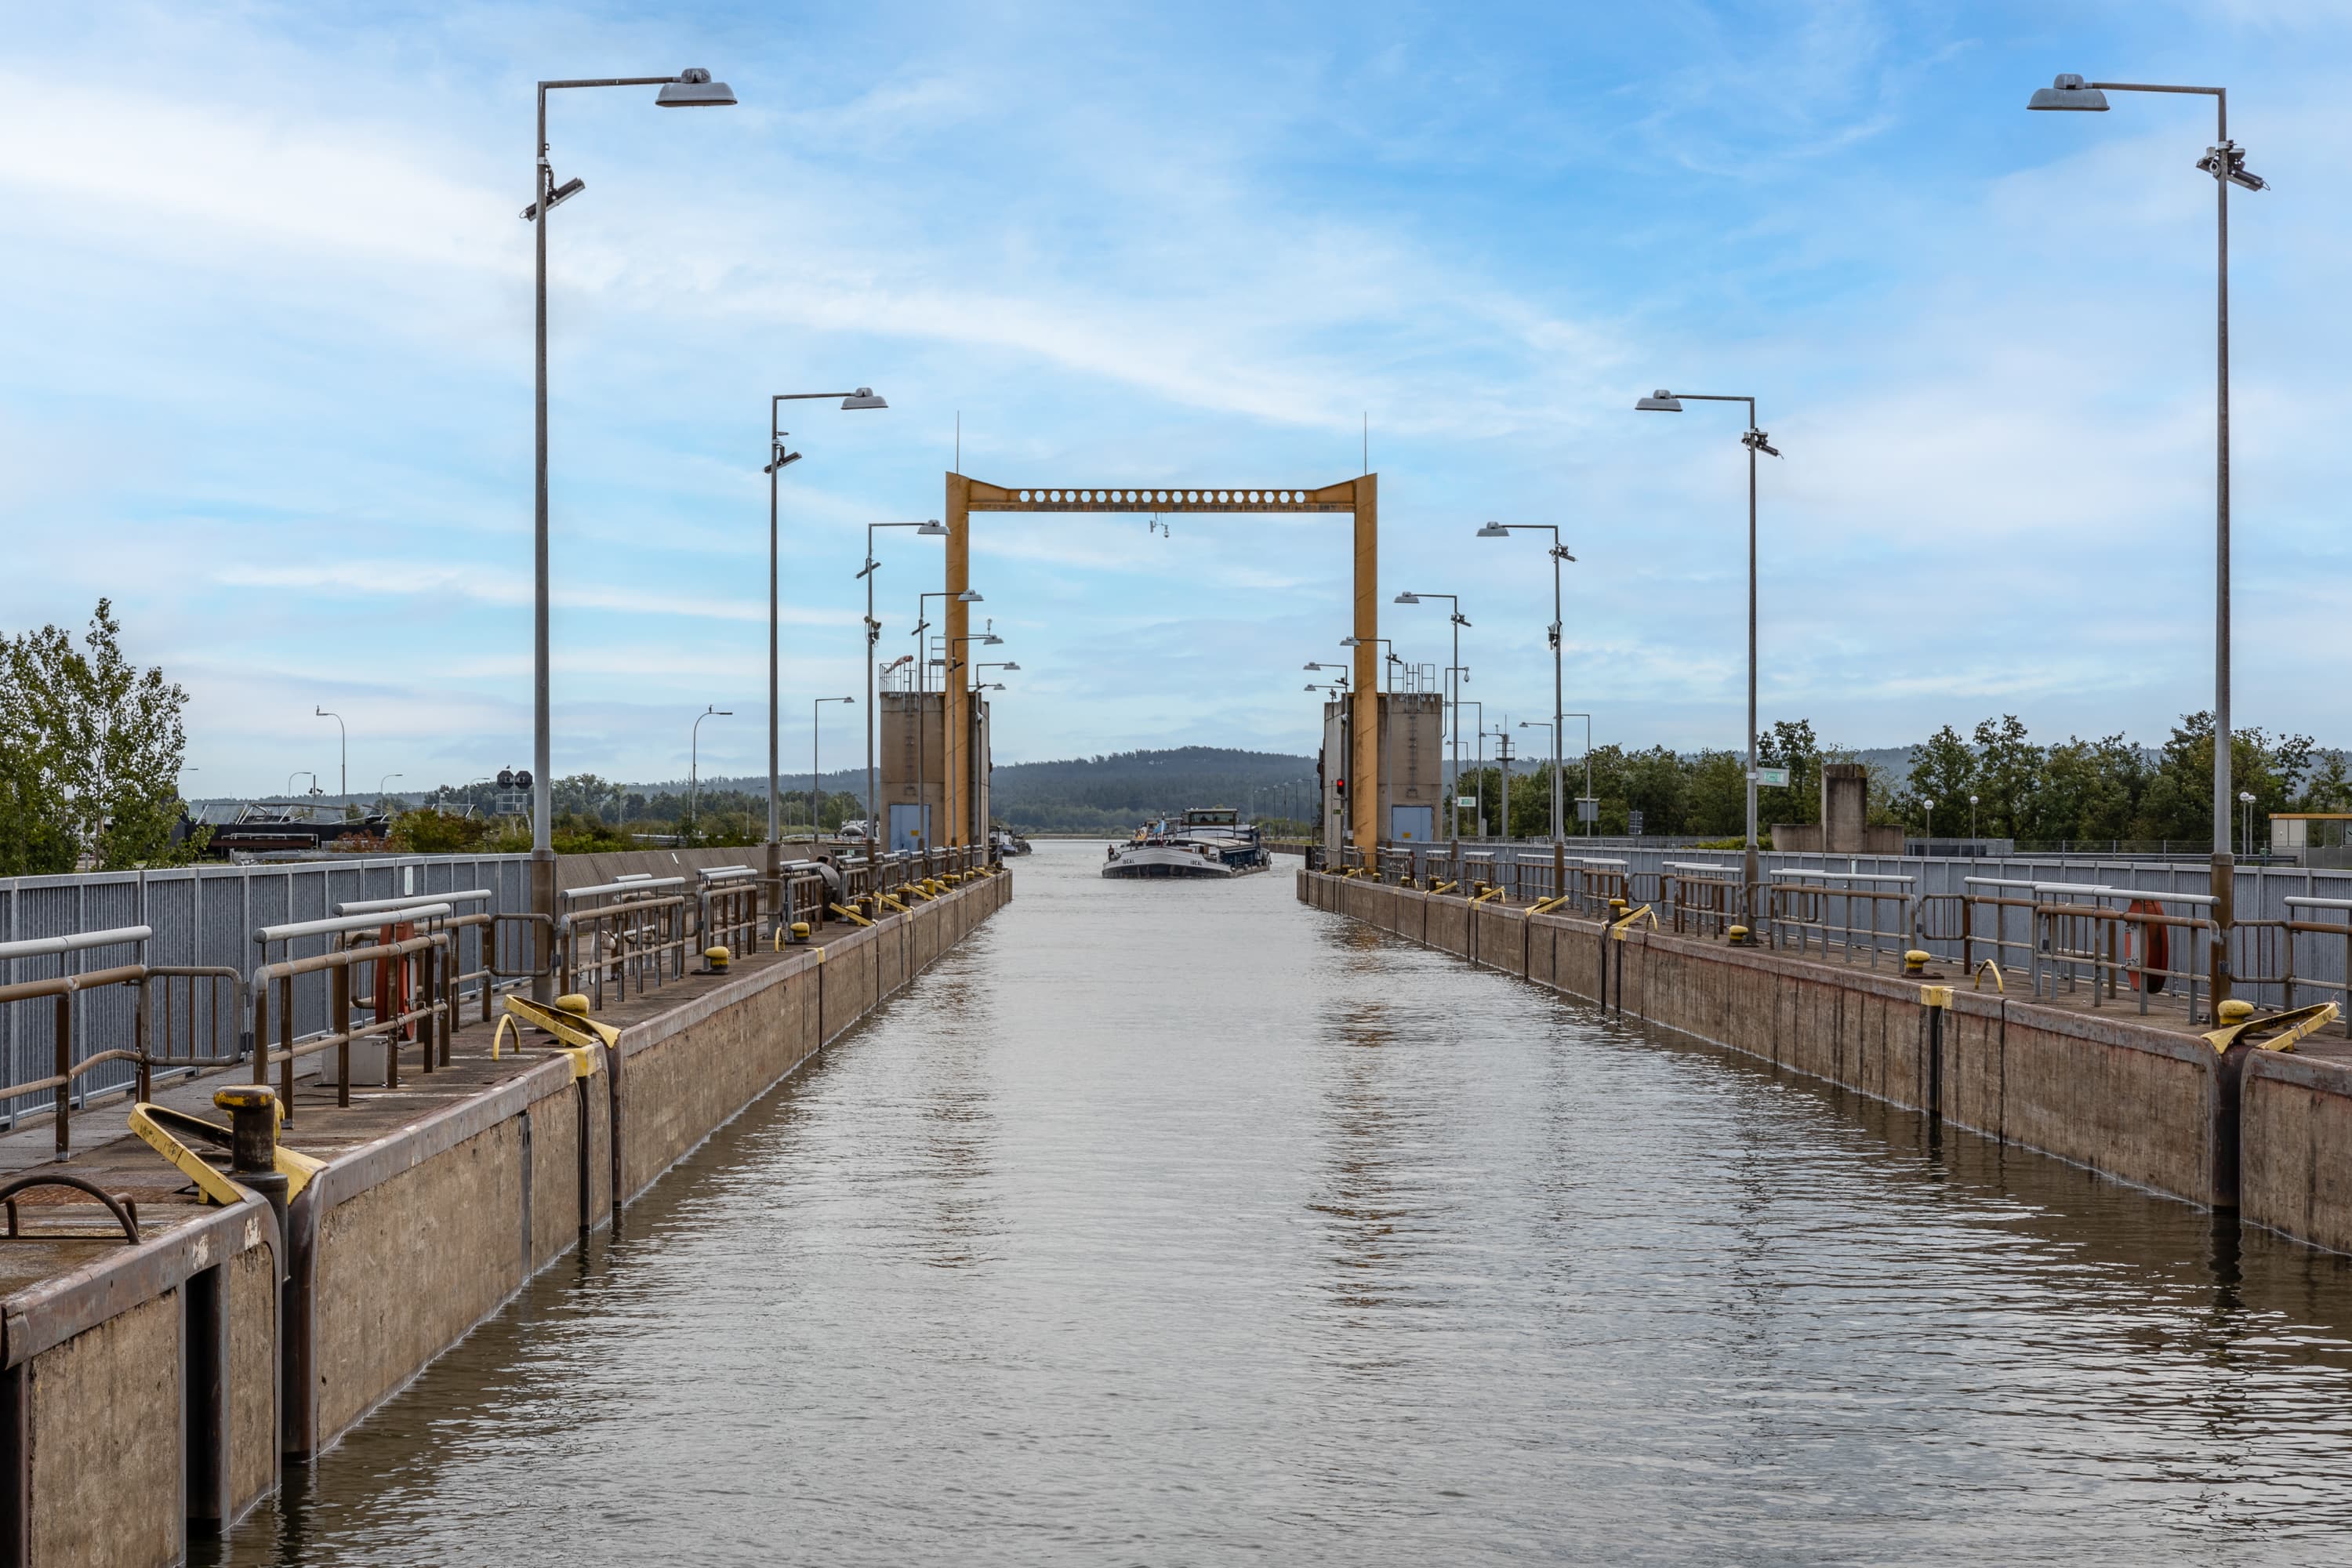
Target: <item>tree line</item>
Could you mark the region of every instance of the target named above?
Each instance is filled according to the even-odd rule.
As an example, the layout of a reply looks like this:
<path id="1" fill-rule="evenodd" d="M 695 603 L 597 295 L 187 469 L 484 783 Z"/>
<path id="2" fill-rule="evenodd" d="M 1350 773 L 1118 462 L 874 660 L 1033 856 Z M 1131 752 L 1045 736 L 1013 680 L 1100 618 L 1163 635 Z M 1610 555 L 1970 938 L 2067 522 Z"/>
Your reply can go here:
<path id="1" fill-rule="evenodd" d="M 1872 765 L 1870 820 L 1903 826 L 1916 836 L 2008 837 L 2028 845 L 2091 841 L 2206 843 L 2211 836 L 2214 727 L 2210 711 L 2184 715 L 2160 747 L 2144 749 L 2121 734 L 2038 743 L 2015 714 L 1983 720 L 1966 737 L 1948 723 L 1909 752 L 1907 774 Z M 1737 752 L 1596 746 L 1591 756 L 1591 794 L 1599 799 L 1598 833 L 1624 835 L 1638 810 L 1644 833 L 1710 839 L 1740 837 L 1745 828 L 1744 770 Z M 2309 736 L 2251 727 L 2232 732 L 2232 793 L 2250 792 L 2256 837 L 2272 811 L 2352 811 L 2352 784 L 2344 753 L 2322 751 Z M 1758 738 L 1759 763 L 1790 770 L 1790 785 L 1759 793 L 1760 825 L 1811 823 L 1819 818 L 1821 768 L 1827 763 L 1864 762 L 1853 750 L 1820 742 L 1810 721 L 1777 721 Z M 1550 831 L 1548 769 L 1538 763 L 1509 780 L 1509 832 L 1516 837 L 1543 837 Z M 1491 828 L 1501 821 L 1503 781 L 1499 766 L 1465 773 L 1463 795 L 1479 798 Z M 1569 834 L 1580 832 L 1573 801 L 1586 787 L 1580 761 L 1564 766 L 1563 808 Z"/>

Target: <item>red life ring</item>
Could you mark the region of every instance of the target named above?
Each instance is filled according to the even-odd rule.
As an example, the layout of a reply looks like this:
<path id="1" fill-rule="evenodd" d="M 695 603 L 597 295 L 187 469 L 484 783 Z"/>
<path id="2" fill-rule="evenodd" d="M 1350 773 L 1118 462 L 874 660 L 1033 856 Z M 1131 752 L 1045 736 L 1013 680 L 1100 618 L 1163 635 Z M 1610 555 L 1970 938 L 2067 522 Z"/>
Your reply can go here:
<path id="1" fill-rule="evenodd" d="M 2134 988 L 2152 994 L 2163 991 L 2167 976 L 2161 972 L 2168 967 L 2168 926 L 2133 922 L 2126 925 L 2128 977 Z M 2131 901 L 2127 912 L 2137 915 L 2161 915 L 2164 911 L 2156 900 L 2140 899 Z"/>

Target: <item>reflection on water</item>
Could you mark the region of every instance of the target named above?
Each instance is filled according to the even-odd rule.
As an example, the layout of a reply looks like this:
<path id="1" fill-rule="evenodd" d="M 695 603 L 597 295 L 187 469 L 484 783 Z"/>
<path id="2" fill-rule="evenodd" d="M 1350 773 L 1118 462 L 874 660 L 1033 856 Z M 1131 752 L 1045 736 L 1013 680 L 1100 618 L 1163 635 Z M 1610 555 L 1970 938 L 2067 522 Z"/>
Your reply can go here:
<path id="1" fill-rule="evenodd" d="M 1287 870 L 1222 887 L 1102 881 L 1096 847 L 1046 845 L 1018 868 L 1018 898 L 883 1015 L 717 1138 L 632 1211 L 620 1236 L 551 1270 L 236 1535 L 227 1558 L 249 1563 L 1735 1562 L 2340 1562 L 2352 1513 L 2352 1273 L 2347 1264 L 1714 1049 L 1650 1032 L 1295 904 Z"/>

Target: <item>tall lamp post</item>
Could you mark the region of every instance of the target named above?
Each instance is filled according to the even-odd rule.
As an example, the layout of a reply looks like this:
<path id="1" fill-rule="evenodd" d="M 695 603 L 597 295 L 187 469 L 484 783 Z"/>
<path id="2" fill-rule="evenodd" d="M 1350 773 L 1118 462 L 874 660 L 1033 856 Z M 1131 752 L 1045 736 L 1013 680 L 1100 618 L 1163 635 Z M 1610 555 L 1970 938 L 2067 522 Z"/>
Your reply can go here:
<path id="1" fill-rule="evenodd" d="M 1751 395 L 1675 394 L 1662 388 L 1637 401 L 1636 411 L 1681 413 L 1684 401 L 1717 401 L 1746 405 L 1748 424 L 1740 438 L 1748 454 L 1748 708 L 1746 772 L 1746 838 L 1743 866 L 1743 911 L 1749 921 L 1752 942 L 1756 897 L 1760 878 L 1759 848 L 1757 755 L 1758 719 L 1757 455 L 1781 456 L 1769 443 L 1768 434 L 1757 426 L 1756 400 Z"/>
<path id="2" fill-rule="evenodd" d="M 821 773 L 819 762 L 819 726 L 822 707 L 829 702 L 855 705 L 855 697 L 813 699 L 812 742 L 812 785 L 811 801 L 812 821 L 812 844 L 815 843 L 821 837 Z"/>
<path id="3" fill-rule="evenodd" d="M 966 663 L 958 658 L 958 644 L 978 643 L 983 646 L 1001 646 L 1003 638 L 992 631 L 948 638 L 945 644 L 946 665 L 943 673 L 942 691 L 946 691 L 949 682 L 961 682 Z M 951 732 L 944 735 L 943 777 L 951 779 L 956 767 L 957 736 Z M 965 799 L 976 814 L 977 808 L 977 790 L 960 790 L 956 792 L 959 799 Z M 959 842 L 971 842 L 961 837 L 962 829 L 969 828 L 976 836 L 984 831 L 986 824 L 958 824 Z M 943 700 L 943 729 L 948 708 Z"/>
<path id="4" fill-rule="evenodd" d="M 694 831 L 698 832 L 698 725 L 707 718 L 716 716 L 732 716 L 731 710 L 719 710 L 712 705 L 695 719 L 690 740 L 690 795 L 689 818 L 694 825 Z"/>
<path id="5" fill-rule="evenodd" d="M 950 598 L 948 591 L 919 594 L 918 623 L 911 634 L 917 640 L 918 700 L 916 713 L 917 759 L 916 788 L 919 826 L 916 835 L 927 850 L 933 841 L 925 795 L 928 787 L 925 746 L 928 716 L 921 700 L 928 691 L 928 649 L 924 638 L 929 627 L 925 605 L 930 597 Z M 985 602 L 980 592 L 968 588 L 953 595 L 961 604 Z M 943 698 L 943 757 L 949 742 L 945 730 L 945 703 Z"/>
<path id="6" fill-rule="evenodd" d="M 771 461 L 762 470 L 770 479 L 770 605 L 768 730 L 769 773 L 768 826 L 764 871 L 772 919 L 780 924 L 782 918 L 779 751 L 780 709 L 779 637 L 780 605 L 779 568 L 779 497 L 781 470 L 803 457 L 788 448 L 787 433 L 780 426 L 782 402 L 839 398 L 844 411 L 885 409 L 889 405 L 869 387 L 861 386 L 852 392 L 771 395 Z"/>
<path id="7" fill-rule="evenodd" d="M 880 563 L 877 557 L 875 533 L 877 529 L 913 527 L 924 537 L 945 537 L 949 531 L 936 519 L 917 522 L 879 522 L 867 524 L 868 545 L 864 564 L 856 576 L 866 581 L 867 603 L 865 624 L 867 685 L 866 722 L 866 807 L 868 863 L 878 879 L 879 826 L 876 816 L 876 743 L 877 732 L 876 651 L 881 626 L 875 614 L 875 584 Z M 919 704 L 917 728 L 919 735 L 920 719 Z"/>
<path id="8" fill-rule="evenodd" d="M 1459 632 L 1471 625 L 1460 610 L 1458 596 L 1450 594 L 1406 592 L 1400 592 L 1393 602 L 1400 605 L 1416 605 L 1426 599 L 1445 599 L 1449 604 L 1453 640 L 1453 658 L 1448 669 L 1448 700 L 1451 710 L 1448 724 L 1451 745 L 1451 765 L 1454 783 L 1448 795 L 1450 837 L 1459 838 L 1460 811 L 1458 790 L 1460 765 L 1460 687 Z"/>
<path id="9" fill-rule="evenodd" d="M 2087 81 L 2079 75 L 2060 74 L 2051 87 L 2034 91 L 2028 110 L 2105 111 L 2107 91 L 2210 96 L 2216 101 L 2216 142 L 2194 166 L 2215 179 L 2217 203 L 2215 686 L 2213 790 L 2213 842 L 2210 891 L 2214 900 L 2210 970 L 2210 996 L 2215 1009 L 2232 994 L 2229 938 L 2234 923 L 2234 861 L 2227 831 L 2231 795 L 2230 458 L 2228 220 L 2230 185 L 2254 192 L 2265 189 L 2268 182 L 2244 168 L 2244 150 L 2228 139 L 2226 89 L 2214 87 Z"/>
<path id="10" fill-rule="evenodd" d="M 673 77 L 541 80 L 537 83 L 534 198 L 520 216 L 535 228 L 534 646 L 533 847 L 531 852 L 531 910 L 545 925 L 534 932 L 531 998 L 546 1005 L 553 1000 L 553 976 L 546 957 L 555 919 L 556 880 L 551 836 L 551 721 L 550 686 L 550 563 L 547 257 L 547 217 L 551 208 L 584 189 L 584 179 L 555 184 L 547 136 L 548 94 L 554 89 L 656 86 L 656 106 L 667 108 L 725 107 L 737 101 L 730 89 L 700 68 L 688 68 Z"/>
<path id="11" fill-rule="evenodd" d="M 389 800 L 386 792 L 390 779 L 404 777 L 404 773 L 396 772 L 385 774 L 380 779 L 379 791 L 379 806 L 384 806 Z"/>
<path id="12" fill-rule="evenodd" d="M 348 740 L 347 728 L 341 716 L 334 712 L 314 706 L 314 716 L 332 718 L 338 722 L 341 743 L 340 785 L 339 799 L 348 805 Z"/>
<path id="13" fill-rule="evenodd" d="M 1547 631 L 1555 664 L 1555 721 L 1549 727 L 1554 743 L 1551 785 L 1551 826 L 1555 852 L 1555 889 L 1564 887 L 1564 821 L 1561 795 L 1562 757 L 1559 749 L 1564 732 L 1562 708 L 1564 701 L 1562 668 L 1563 623 L 1561 567 L 1577 560 L 1565 546 L 1556 524 L 1506 524 L 1491 521 L 1477 531 L 1477 538 L 1507 539 L 1512 531 L 1548 531 L 1553 540 L 1548 551 L 1554 566 L 1555 590 L 1555 616 Z"/>

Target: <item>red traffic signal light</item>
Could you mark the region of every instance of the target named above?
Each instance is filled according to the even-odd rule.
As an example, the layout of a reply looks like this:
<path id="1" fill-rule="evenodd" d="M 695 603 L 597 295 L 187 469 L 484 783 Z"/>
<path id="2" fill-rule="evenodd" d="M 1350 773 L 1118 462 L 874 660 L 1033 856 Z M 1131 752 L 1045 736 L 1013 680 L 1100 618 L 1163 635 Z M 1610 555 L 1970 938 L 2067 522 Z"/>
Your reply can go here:
<path id="1" fill-rule="evenodd" d="M 1347 784 L 1344 778 L 1335 780 L 1335 790 L 1337 794 L 1344 795 L 1347 789 Z"/>

